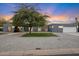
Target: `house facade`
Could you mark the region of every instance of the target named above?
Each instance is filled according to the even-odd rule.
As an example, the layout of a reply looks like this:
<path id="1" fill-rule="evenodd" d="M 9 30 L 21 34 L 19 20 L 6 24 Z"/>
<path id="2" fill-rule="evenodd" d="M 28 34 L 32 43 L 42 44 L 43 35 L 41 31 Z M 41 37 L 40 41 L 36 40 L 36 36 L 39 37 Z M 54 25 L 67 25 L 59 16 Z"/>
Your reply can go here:
<path id="1" fill-rule="evenodd" d="M 52 24 L 48 25 L 48 31 L 51 32 L 76 32 L 76 24 L 72 23 L 73 24 Z"/>
<path id="2" fill-rule="evenodd" d="M 62 32 L 60 33 L 65 32 L 76 32 L 77 31 L 76 28 L 76 24 L 72 23 L 73 24 L 50 24 L 43 27 L 32 27 L 32 30 L 30 31 L 35 32 Z M 3 32 L 13 32 L 14 30 L 14 26 L 12 26 L 12 24 L 7 23 L 3 25 Z M 20 31 L 23 32 L 28 32 L 29 31 L 29 27 L 19 27 Z"/>
<path id="3" fill-rule="evenodd" d="M 45 26 L 41 27 L 32 27 L 31 31 L 34 32 L 48 32 L 48 26 Z M 29 31 L 29 27 L 22 27 L 21 30 L 21 32 L 23 28 L 24 30 L 22 31 L 28 32 Z"/>

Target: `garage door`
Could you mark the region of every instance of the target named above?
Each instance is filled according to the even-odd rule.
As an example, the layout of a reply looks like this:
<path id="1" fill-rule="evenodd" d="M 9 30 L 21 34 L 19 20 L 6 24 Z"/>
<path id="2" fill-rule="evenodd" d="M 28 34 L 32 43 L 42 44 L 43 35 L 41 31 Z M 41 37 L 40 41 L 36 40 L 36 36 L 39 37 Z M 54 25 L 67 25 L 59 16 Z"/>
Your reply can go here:
<path id="1" fill-rule="evenodd" d="M 63 32 L 76 32 L 76 27 L 64 27 L 63 30 Z"/>

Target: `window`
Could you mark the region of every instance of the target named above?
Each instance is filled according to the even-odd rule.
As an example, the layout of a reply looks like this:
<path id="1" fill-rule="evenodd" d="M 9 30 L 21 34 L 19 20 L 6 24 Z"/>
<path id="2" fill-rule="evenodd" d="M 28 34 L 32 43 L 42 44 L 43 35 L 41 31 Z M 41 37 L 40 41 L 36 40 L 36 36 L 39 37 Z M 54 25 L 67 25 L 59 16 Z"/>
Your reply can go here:
<path id="1" fill-rule="evenodd" d="M 58 28 L 63 28 L 63 26 L 58 26 Z"/>
<path id="2" fill-rule="evenodd" d="M 51 27 L 54 28 L 54 26 Z"/>

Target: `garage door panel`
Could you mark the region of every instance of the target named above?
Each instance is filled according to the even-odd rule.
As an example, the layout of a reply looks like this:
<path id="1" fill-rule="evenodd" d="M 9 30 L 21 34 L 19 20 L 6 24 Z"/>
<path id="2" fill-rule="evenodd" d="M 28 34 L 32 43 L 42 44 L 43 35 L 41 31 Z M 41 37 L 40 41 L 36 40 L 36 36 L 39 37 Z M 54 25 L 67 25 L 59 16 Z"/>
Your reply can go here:
<path id="1" fill-rule="evenodd" d="M 63 30 L 63 32 L 76 32 L 76 27 L 64 27 Z"/>

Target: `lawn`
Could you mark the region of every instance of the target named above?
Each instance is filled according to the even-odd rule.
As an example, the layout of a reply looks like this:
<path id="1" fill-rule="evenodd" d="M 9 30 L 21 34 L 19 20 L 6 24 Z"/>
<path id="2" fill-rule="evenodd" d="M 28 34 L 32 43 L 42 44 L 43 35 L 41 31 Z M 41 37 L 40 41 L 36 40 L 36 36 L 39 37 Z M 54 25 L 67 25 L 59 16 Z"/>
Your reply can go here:
<path id="1" fill-rule="evenodd" d="M 0 33 L 0 35 L 6 34 L 4 33 Z"/>
<path id="2" fill-rule="evenodd" d="M 49 32 L 32 32 L 31 34 L 27 33 L 21 36 L 26 37 L 49 37 L 56 36 L 56 34 Z"/>

